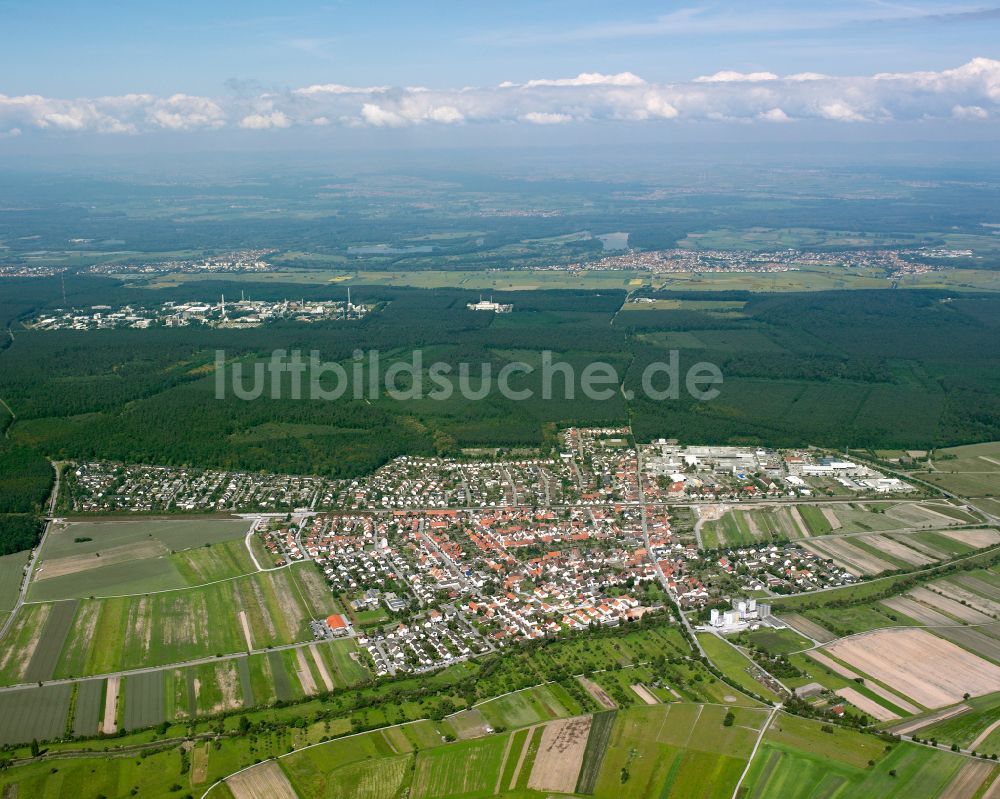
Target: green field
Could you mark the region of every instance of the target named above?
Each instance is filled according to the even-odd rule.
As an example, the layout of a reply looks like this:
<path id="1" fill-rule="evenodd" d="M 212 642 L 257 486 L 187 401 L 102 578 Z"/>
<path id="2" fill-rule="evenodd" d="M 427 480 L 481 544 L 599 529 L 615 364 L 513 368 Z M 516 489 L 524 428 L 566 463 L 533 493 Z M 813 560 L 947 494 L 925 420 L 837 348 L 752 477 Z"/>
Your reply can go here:
<path id="1" fill-rule="evenodd" d="M 652 707 L 637 707 L 617 714 L 594 792 L 594 796 L 615 799 L 622 796 L 637 797 L 730 797 L 752 749 L 759 728 L 766 718 L 766 710 L 734 709 L 738 721 L 728 728 L 722 724 L 727 708 L 715 705 L 672 704 Z"/>
<path id="2" fill-rule="evenodd" d="M 745 795 L 757 799 L 807 799 L 814 797 L 844 799 L 858 797 L 905 797 L 909 799 L 931 799 L 945 795 L 945 789 L 968 760 L 950 753 L 904 743 L 888 747 L 876 738 L 837 728 L 823 733 L 820 723 L 803 720 L 782 714 L 768 730 L 744 784 Z"/>
<path id="3" fill-rule="evenodd" d="M 151 666 L 170 664 L 248 650 L 239 614 L 245 611 L 254 649 L 312 640 L 309 621 L 337 611 L 338 607 L 312 562 L 304 562 L 279 571 L 260 573 L 189 589 L 122 597 L 25 605 L 9 632 L 0 655 L 0 679 L 8 683 L 54 677 L 78 677 Z M 349 641 L 331 645 L 331 664 L 347 683 L 357 682 L 365 667 L 345 655 L 350 649 Z"/>
<path id="4" fill-rule="evenodd" d="M 935 451 L 932 458 L 934 470 L 916 473 L 918 477 L 938 485 L 947 490 L 963 496 L 986 497 L 1000 496 L 1000 442 L 977 444 L 948 448 Z"/>
<path id="5" fill-rule="evenodd" d="M 712 634 L 698 634 L 698 639 L 710 661 L 726 676 L 742 688 L 770 700 L 778 700 L 777 695 L 767 687 L 756 680 L 748 673 L 747 668 L 753 664 L 748 658 L 731 645 Z"/>
<path id="6" fill-rule="evenodd" d="M 30 553 L 26 551 L 9 555 L 0 556 L 0 611 L 13 609 L 19 594 L 23 573 L 29 559 Z"/>
<path id="7" fill-rule="evenodd" d="M 552 686 L 547 685 L 521 691 L 480 704 L 476 707 L 489 724 L 496 729 L 521 727 L 552 719 L 569 716 L 580 710 L 558 685 Z"/>
<path id="8" fill-rule="evenodd" d="M 202 520 L 99 521 L 77 522 L 60 525 L 47 537 L 29 592 L 29 599 L 36 601 L 135 594 L 201 585 L 255 571 L 242 540 L 249 526 L 246 521 L 226 519 Z"/>

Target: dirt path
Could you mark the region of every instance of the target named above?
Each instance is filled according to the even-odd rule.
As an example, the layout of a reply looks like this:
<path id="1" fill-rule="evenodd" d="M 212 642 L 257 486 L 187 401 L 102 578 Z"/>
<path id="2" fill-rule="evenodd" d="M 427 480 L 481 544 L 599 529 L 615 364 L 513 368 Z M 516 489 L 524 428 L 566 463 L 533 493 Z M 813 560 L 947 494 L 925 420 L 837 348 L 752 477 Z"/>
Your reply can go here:
<path id="1" fill-rule="evenodd" d="M 515 735 L 511 734 L 508 737 L 500 765 L 496 782 L 493 792 L 495 796 L 501 792 L 501 784 L 502 778 L 510 752 Z M 530 738 L 530 734 L 526 737 Z"/>
<path id="2" fill-rule="evenodd" d="M 520 754 L 509 784 L 508 790 L 514 790 L 531 744 L 535 731 L 541 725 L 534 725 L 529 727 L 526 737 L 522 746 Z"/>

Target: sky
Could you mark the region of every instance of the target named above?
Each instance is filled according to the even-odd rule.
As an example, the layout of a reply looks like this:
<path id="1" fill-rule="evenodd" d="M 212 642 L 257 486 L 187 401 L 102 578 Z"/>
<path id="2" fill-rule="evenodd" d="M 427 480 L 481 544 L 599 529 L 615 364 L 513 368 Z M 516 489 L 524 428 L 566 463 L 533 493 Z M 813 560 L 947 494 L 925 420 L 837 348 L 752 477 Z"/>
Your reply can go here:
<path id="1" fill-rule="evenodd" d="M 306 142 L 432 140 L 462 142 L 487 138 L 516 141 L 626 130 L 626 135 L 699 137 L 699 125 L 745 137 L 911 137 L 988 139 L 1000 130 L 1000 3 L 863 0 L 820 3 L 761 0 L 733 2 L 595 2 L 591 0 L 510 0 L 505 3 L 461 1 L 334 0 L 326 3 L 204 2 L 69 2 L 0 0 L 0 152 L 26 140 L 56 150 L 68 140 L 98 138 L 156 140 L 188 135 L 192 141 L 235 144 L 265 137 L 286 148 Z"/>

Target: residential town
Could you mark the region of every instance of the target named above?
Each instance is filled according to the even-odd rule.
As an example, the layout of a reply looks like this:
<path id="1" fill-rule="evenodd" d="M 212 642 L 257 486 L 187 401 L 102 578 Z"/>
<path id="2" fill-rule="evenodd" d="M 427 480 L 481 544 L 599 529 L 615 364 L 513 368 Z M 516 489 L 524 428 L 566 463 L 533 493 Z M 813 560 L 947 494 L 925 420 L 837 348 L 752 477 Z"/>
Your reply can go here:
<path id="1" fill-rule="evenodd" d="M 316 637 L 356 636 L 379 675 L 428 671 L 509 644 L 597 626 L 617 626 L 674 603 L 685 611 L 700 611 L 736 594 L 761 597 L 817 590 L 854 582 L 858 578 L 827 557 L 789 540 L 707 545 L 702 528 L 732 508 L 809 500 L 809 496 L 880 497 L 891 491 L 903 497 L 914 488 L 862 464 L 816 451 L 685 445 L 663 438 L 635 448 L 628 428 L 567 428 L 558 435 L 558 451 L 553 457 L 397 458 L 368 476 L 352 480 L 100 463 L 81 463 L 66 470 L 65 508 L 76 513 L 138 512 L 143 513 L 225 512 L 245 514 L 255 520 L 247 542 L 259 569 L 279 569 L 306 559 L 316 563 L 343 612 L 312 623 Z"/>

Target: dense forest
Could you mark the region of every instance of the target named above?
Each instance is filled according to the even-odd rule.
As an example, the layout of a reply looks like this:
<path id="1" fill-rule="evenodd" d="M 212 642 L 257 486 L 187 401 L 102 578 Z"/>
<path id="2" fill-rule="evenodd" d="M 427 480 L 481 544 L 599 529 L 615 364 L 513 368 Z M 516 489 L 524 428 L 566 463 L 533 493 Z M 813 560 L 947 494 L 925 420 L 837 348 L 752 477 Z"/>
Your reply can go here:
<path id="1" fill-rule="evenodd" d="M 381 310 L 361 323 L 279 324 L 252 330 L 170 329 L 46 333 L 22 332 L 0 355 L 0 394 L 18 415 L 10 440 L 52 459 L 90 458 L 349 476 L 369 471 L 396 455 L 444 453 L 465 446 L 538 446 L 546 425 L 632 423 L 640 439 L 664 435 L 694 442 L 918 448 L 1000 438 L 1000 297 L 899 290 L 760 295 L 744 293 L 710 296 L 734 301 L 738 309 L 704 310 L 698 293 L 663 293 L 658 298 L 680 301 L 678 309 L 619 311 L 624 292 L 544 291 L 498 294 L 496 299 L 515 303 L 515 313 L 498 315 L 467 312 L 464 304 L 478 295 L 455 289 L 425 290 L 371 286 L 354 289 L 368 301 L 379 301 Z M 628 402 L 617 392 L 608 400 L 542 398 L 539 371 L 515 381 L 516 387 L 533 389 L 533 398 L 517 402 L 492 393 L 477 402 L 456 395 L 445 401 L 379 398 L 322 400 L 216 398 L 212 365 L 216 348 L 224 350 L 230 363 L 267 359 L 275 348 L 319 351 L 324 360 L 348 363 L 355 349 L 380 351 L 384 366 L 420 348 L 426 362 L 471 363 L 474 385 L 484 363 L 495 373 L 513 360 L 539 367 L 542 349 L 573 366 L 577 374 L 593 360 L 611 364 L 636 396 Z M 654 401 L 643 396 L 640 376 L 649 363 L 666 361 L 676 349 L 682 373 L 700 360 L 717 364 L 725 377 L 718 399 L 700 403 L 682 394 L 677 400 Z M 254 287 L 255 297 L 328 296 L 328 288 L 271 284 Z M 205 298 L 238 292 L 237 284 L 222 281 L 198 286 Z M 97 297 L 103 283 L 84 280 L 70 289 L 88 300 Z M 117 285 L 110 292 L 118 299 L 150 293 Z M 182 295 L 177 288 L 156 293 L 161 300 Z M 32 502 L 45 496 L 39 483 Z"/>
<path id="2" fill-rule="evenodd" d="M 33 547 L 41 533 L 42 524 L 38 515 L 51 491 L 54 478 L 53 468 L 46 458 L 34 450 L 21 446 L 15 446 L 0 438 L 0 556 Z"/>

